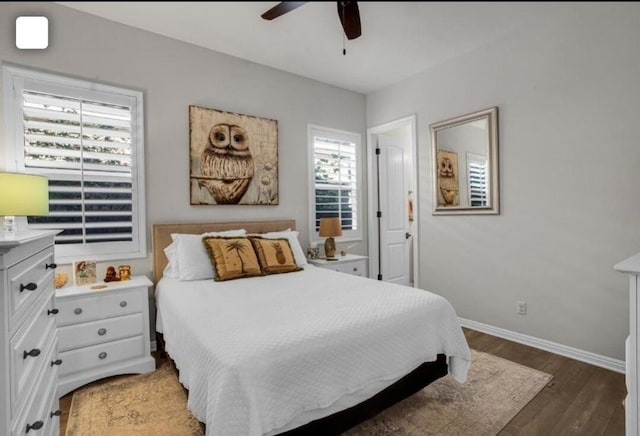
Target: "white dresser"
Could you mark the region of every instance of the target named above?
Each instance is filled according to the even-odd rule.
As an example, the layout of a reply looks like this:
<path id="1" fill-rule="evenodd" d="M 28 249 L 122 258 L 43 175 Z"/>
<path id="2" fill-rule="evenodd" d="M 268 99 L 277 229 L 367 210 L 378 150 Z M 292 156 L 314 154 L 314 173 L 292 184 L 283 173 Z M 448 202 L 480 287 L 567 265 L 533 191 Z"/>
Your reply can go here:
<path id="1" fill-rule="evenodd" d="M 96 284 L 107 286 L 102 289 L 91 289 L 93 285 L 59 288 L 56 292 L 56 306 L 60 312 L 56 318 L 58 329 L 58 343 L 59 357 L 66 363 L 61 367 L 57 395 L 62 396 L 85 384 L 98 379 L 119 374 L 144 373 L 155 370 L 155 362 L 150 353 L 149 309 L 148 289 L 153 283 L 145 276 L 133 276 L 131 280 Z"/>
<path id="2" fill-rule="evenodd" d="M 627 436 L 640 436 L 639 414 L 640 410 L 638 398 L 638 394 L 640 381 L 640 365 L 639 367 L 640 353 L 640 253 L 639 253 L 617 264 L 614 268 L 618 271 L 629 274 L 630 284 L 630 334 L 626 341 L 625 347 L 626 361 L 626 385 L 628 393 L 625 402 L 625 427 Z"/>
<path id="3" fill-rule="evenodd" d="M 335 270 L 336 271 L 359 276 L 368 277 L 367 270 L 367 261 L 368 257 L 364 256 L 347 253 L 345 256 L 337 255 L 335 260 L 329 261 L 325 258 L 315 259 L 308 259 L 309 263 L 318 267 Z"/>
<path id="4" fill-rule="evenodd" d="M 0 233 L 0 414 L 0 435 L 59 435 L 59 411 L 56 392 L 58 372 L 62 363 L 57 353 L 57 338 L 55 318 L 57 312 L 54 306 L 54 237 L 57 231 L 33 231 L 29 232 L 17 232 L 10 237 Z"/>

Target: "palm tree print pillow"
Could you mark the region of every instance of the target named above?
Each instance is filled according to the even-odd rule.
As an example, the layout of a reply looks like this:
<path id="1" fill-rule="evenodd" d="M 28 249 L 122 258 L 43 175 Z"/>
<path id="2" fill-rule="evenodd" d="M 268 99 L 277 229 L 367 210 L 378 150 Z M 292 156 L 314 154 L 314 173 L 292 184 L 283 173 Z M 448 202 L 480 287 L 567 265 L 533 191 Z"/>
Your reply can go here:
<path id="1" fill-rule="evenodd" d="M 214 281 L 223 281 L 247 277 L 259 276 L 263 274 L 252 244 L 248 238 L 244 237 L 204 237 L 203 242 L 208 252 L 216 273 Z"/>
<path id="2" fill-rule="evenodd" d="M 302 268 L 298 267 L 290 245 L 287 238 L 277 239 L 265 239 L 257 237 L 249 237 L 252 243 L 259 261 L 263 273 L 268 274 L 286 273 L 301 270 Z"/>

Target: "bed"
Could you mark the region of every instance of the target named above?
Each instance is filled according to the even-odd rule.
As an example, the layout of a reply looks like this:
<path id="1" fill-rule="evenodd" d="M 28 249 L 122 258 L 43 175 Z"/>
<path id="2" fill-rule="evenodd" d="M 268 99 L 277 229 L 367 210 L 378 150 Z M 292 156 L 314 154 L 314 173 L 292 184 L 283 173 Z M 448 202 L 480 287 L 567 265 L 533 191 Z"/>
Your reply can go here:
<path id="1" fill-rule="evenodd" d="M 208 280 L 183 281 L 161 276 L 168 261 L 163 250 L 172 242 L 171 233 L 194 234 L 243 228 L 250 233 L 261 233 L 296 228 L 293 220 L 196 224 L 158 224 L 153 227 L 154 275 L 156 282 L 157 331 L 161 335 L 165 350 L 175 363 L 181 382 L 188 391 L 188 408 L 204 424 L 208 436 L 339 434 L 448 373 L 463 383 L 470 364 L 469 350 L 453 308 L 445 299 L 429 292 L 340 273 L 307 265 L 302 271 L 219 282 Z"/>

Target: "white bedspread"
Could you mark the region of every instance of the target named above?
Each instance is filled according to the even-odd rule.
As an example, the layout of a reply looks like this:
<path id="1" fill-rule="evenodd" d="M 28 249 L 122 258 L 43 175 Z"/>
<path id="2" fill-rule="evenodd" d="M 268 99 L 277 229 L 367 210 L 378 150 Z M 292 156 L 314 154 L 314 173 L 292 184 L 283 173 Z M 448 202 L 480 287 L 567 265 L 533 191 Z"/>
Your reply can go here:
<path id="1" fill-rule="evenodd" d="M 207 423 L 207 436 L 235 436 L 272 434 L 289 429 L 334 412 L 337 405 L 350 406 L 368 398 L 427 361 L 433 361 L 439 353 L 447 354 L 450 373 L 459 381 L 464 382 L 470 363 L 470 353 L 455 312 L 448 300 L 429 292 L 308 266 L 300 272 L 218 282 L 210 280 L 185 282 L 164 278 L 156 286 L 157 314 L 157 330 L 165 335 L 166 349 L 180 370 L 180 380 L 189 391 L 188 407 L 199 420 Z"/>

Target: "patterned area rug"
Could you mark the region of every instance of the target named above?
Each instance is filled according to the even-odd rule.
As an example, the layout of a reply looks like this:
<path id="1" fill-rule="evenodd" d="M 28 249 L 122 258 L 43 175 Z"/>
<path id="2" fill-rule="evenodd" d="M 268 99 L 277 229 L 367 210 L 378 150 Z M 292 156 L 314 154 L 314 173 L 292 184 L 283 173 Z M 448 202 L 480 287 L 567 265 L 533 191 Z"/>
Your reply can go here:
<path id="1" fill-rule="evenodd" d="M 495 436 L 552 380 L 551 375 L 518 364 L 492 355 L 472 350 L 472 364 L 465 384 L 458 383 L 450 376 L 443 377 L 412 396 L 393 406 L 344 434 L 351 436 Z"/>
<path id="2" fill-rule="evenodd" d="M 200 424 L 186 408 L 187 396 L 176 376 L 172 365 L 167 362 L 154 372 L 140 375 L 119 377 L 96 385 L 92 385 L 78 390 L 73 395 L 66 432 L 66 436 L 201 436 L 204 434 Z"/>
<path id="3" fill-rule="evenodd" d="M 473 362 L 467 381 L 463 384 L 459 384 L 449 376 L 440 379 L 419 392 L 347 432 L 344 436 L 494 436 L 528 403 L 552 380 L 551 375 L 484 353 L 471 350 Z M 199 436 L 203 434 L 200 424 L 186 409 L 186 394 L 177 379 L 170 364 L 163 364 L 157 371 L 148 374 L 118 378 L 99 385 L 78 390 L 73 396 L 66 436 L 174 435 L 178 436 Z"/>

